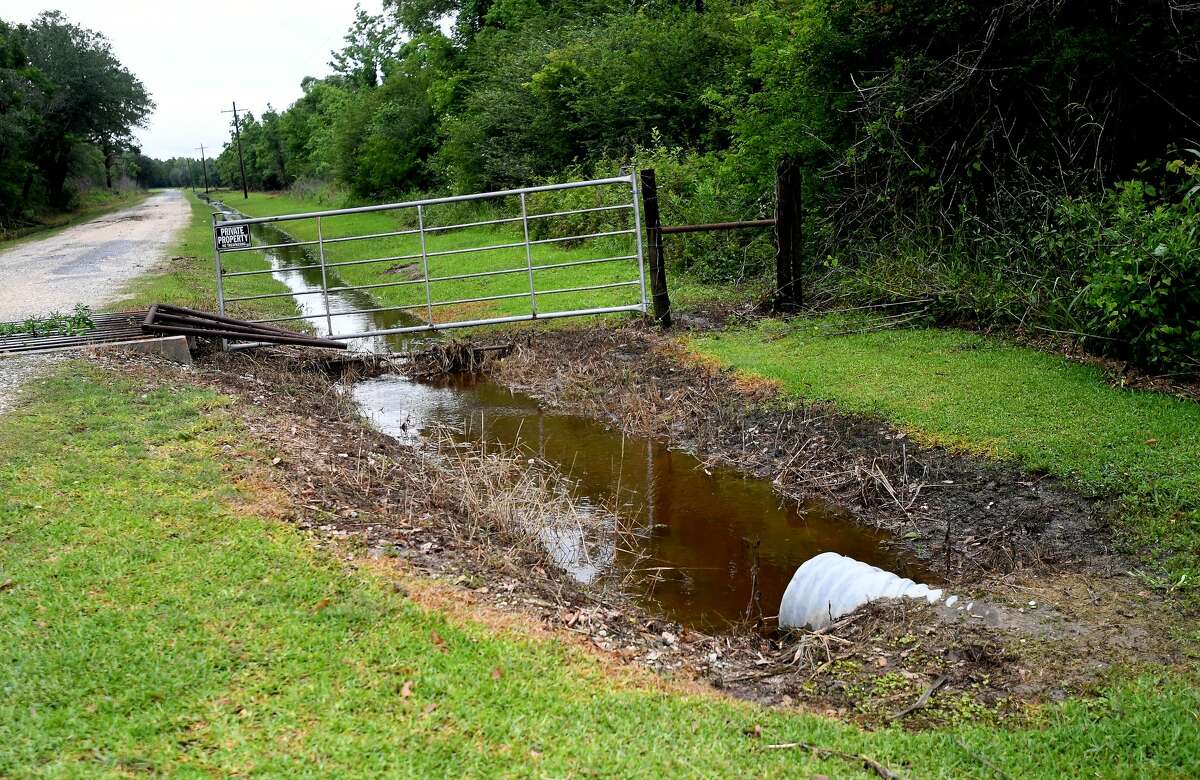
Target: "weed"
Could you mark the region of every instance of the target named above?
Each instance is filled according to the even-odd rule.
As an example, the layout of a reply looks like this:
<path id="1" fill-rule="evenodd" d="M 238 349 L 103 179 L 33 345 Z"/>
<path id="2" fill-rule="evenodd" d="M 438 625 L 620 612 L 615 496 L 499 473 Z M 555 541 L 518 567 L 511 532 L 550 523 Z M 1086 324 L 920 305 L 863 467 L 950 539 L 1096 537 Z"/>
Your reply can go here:
<path id="1" fill-rule="evenodd" d="M 90 307 L 82 304 L 76 304 L 72 311 L 66 314 L 54 311 L 42 317 L 28 317 L 24 321 L 12 323 L 0 323 L 0 337 L 23 336 L 70 336 L 84 333 L 96 328 Z"/>

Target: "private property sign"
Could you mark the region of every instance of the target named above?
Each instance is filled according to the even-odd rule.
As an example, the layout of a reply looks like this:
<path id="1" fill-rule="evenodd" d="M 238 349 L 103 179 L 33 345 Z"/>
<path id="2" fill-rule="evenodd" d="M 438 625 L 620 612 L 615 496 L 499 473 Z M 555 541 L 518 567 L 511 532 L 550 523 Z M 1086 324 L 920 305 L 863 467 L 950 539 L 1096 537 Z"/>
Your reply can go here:
<path id="1" fill-rule="evenodd" d="M 214 226 L 216 247 L 218 251 L 223 251 L 235 249 L 251 248 L 251 238 L 249 226 L 244 224 L 232 225 L 223 225 L 219 224 Z"/>

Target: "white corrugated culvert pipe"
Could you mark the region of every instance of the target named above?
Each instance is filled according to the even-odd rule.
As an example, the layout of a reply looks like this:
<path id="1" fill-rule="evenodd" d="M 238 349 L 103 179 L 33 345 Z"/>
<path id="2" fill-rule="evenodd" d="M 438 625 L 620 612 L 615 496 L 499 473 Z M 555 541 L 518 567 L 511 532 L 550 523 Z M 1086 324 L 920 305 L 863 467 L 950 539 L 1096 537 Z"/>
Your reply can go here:
<path id="1" fill-rule="evenodd" d="M 808 560 L 797 569 L 783 596 L 779 613 L 780 628 L 798 628 L 807 626 L 815 630 L 823 628 L 840 617 L 871 601 L 887 598 L 924 598 L 931 604 L 937 603 L 943 596 L 942 589 L 933 589 L 879 568 L 833 552 L 824 552 Z M 946 600 L 946 605 L 952 607 L 957 598 L 952 596 Z"/>

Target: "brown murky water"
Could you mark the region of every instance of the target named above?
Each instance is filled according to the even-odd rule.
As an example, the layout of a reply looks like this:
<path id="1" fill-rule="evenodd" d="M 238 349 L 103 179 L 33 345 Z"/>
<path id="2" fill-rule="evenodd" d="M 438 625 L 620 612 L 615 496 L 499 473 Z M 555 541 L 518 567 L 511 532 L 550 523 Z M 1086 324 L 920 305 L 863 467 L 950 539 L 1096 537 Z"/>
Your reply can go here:
<path id="1" fill-rule="evenodd" d="M 721 631 L 759 616 L 773 617 L 794 570 L 808 558 L 832 550 L 914 579 L 929 581 L 922 568 L 886 547 L 887 535 L 857 525 L 846 510 L 823 502 L 783 502 L 768 480 L 746 478 L 733 470 L 707 469 L 697 458 L 650 439 L 627 437 L 591 419 L 542 409 L 535 400 L 476 377 L 458 376 L 436 384 L 416 383 L 394 375 L 356 383 L 353 394 L 380 430 L 402 439 L 418 438 L 423 427 L 434 423 L 460 429 L 464 438 L 526 448 L 572 477 L 574 497 L 583 505 L 615 507 L 634 531 L 620 543 L 574 538 L 568 531 L 543 539 L 552 558 L 580 582 L 594 583 L 609 579 L 625 583 L 650 611 L 704 631 Z M 318 270 L 294 268 L 314 263 L 306 247 L 282 247 L 264 252 L 278 279 L 292 291 L 300 311 L 318 334 L 328 333 Z M 360 332 L 414 323 L 410 316 L 396 312 L 357 312 L 377 306 L 363 291 L 344 291 L 328 296 L 340 331 Z M 352 349 L 371 351 L 405 350 L 402 337 L 390 336 L 354 340 Z M 272 225 L 255 225 L 256 243 L 279 244 L 291 239 Z M 759 606 L 750 602 L 757 582 Z M 341 285 L 335 274 L 330 273 L 330 285 Z"/>
<path id="2" fill-rule="evenodd" d="M 759 614 L 751 604 L 752 584 L 757 577 L 763 615 L 773 617 L 794 570 L 807 559 L 824 551 L 835 551 L 906 576 L 921 578 L 925 572 L 883 545 L 887 535 L 856 525 L 846 510 L 821 502 L 794 503 L 781 500 L 767 480 L 747 478 L 732 470 L 708 469 L 696 458 L 651 439 L 627 437 L 591 419 L 545 410 L 534 400 L 477 377 L 455 377 L 436 384 L 415 383 L 394 375 L 357 383 L 353 395 L 380 430 L 401 438 L 419 437 L 422 427 L 435 423 L 455 426 L 468 438 L 525 447 L 573 478 L 575 496 L 582 502 L 611 507 L 617 505 L 622 516 L 633 521 L 635 553 L 617 547 L 591 551 L 584 560 L 570 554 L 576 541 L 557 539 L 550 554 L 583 583 L 627 575 L 631 568 L 638 570 L 628 582 L 645 606 L 671 619 L 704 631 L 722 631 Z"/>

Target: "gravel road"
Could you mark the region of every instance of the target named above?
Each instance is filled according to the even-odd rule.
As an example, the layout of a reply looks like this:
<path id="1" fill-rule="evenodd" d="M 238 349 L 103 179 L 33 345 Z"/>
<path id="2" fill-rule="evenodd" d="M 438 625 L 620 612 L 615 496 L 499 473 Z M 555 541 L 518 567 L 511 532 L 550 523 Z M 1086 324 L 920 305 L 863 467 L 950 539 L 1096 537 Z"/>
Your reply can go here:
<path id="1" fill-rule="evenodd" d="M 181 191 L 167 191 L 154 194 L 138 206 L 111 213 L 44 239 L 27 242 L 0 254 L 0 321 L 10 321 L 47 313 L 53 310 L 68 311 L 77 303 L 100 306 L 117 296 L 130 280 L 161 262 L 166 249 L 190 218 L 190 208 Z"/>

